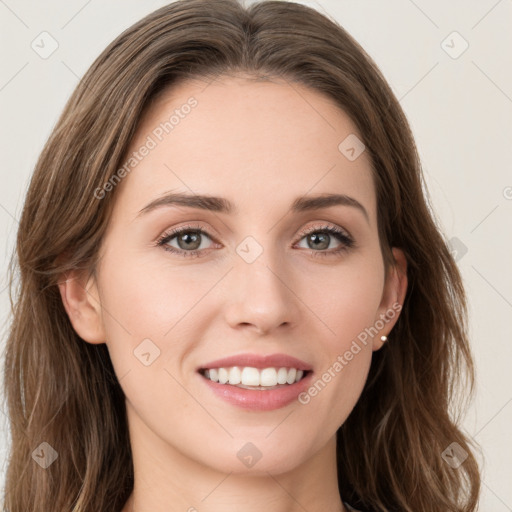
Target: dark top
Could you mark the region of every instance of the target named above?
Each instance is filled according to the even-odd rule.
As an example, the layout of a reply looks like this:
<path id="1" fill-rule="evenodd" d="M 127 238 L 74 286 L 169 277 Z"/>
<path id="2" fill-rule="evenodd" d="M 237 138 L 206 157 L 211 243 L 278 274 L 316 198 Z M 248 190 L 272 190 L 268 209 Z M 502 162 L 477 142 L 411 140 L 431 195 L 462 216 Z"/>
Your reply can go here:
<path id="1" fill-rule="evenodd" d="M 343 501 L 344 506 L 350 511 L 359 512 L 361 512 L 357 510 L 352 507 L 347 503 Z"/>

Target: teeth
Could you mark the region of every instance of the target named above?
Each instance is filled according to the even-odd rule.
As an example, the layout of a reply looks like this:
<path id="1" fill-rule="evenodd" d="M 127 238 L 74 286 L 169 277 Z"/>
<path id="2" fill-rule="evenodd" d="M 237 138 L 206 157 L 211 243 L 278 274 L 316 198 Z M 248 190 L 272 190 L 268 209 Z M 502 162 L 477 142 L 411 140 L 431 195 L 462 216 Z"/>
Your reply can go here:
<path id="1" fill-rule="evenodd" d="M 254 387 L 274 387 L 278 385 L 288 384 L 292 384 L 299 381 L 304 376 L 304 371 L 293 368 L 272 368 L 259 369 L 252 367 L 235 367 L 228 368 L 206 369 L 204 373 L 205 377 L 215 382 L 223 384 L 237 385 L 241 387 L 249 386 Z"/>

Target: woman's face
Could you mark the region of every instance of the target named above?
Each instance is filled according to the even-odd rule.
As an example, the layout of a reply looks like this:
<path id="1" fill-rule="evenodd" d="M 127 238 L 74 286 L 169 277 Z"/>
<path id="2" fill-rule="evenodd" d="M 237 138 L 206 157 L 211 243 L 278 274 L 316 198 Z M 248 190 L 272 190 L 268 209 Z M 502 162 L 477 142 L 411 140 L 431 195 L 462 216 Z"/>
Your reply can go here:
<path id="1" fill-rule="evenodd" d="M 328 99 L 304 86 L 283 82 L 260 82 L 239 77 L 224 77 L 207 85 L 204 81 L 185 82 L 165 93 L 148 110 L 132 143 L 123 179 L 115 186 L 116 204 L 102 248 L 96 280 L 87 284 L 90 303 L 97 313 L 97 336 L 91 336 L 77 318 L 73 323 L 83 338 L 92 343 L 105 342 L 126 398 L 132 440 L 140 451 L 149 450 L 156 461 L 169 455 L 226 472 L 284 472 L 305 463 L 328 446 L 332 449 L 334 436 L 357 402 L 366 380 L 373 352 L 382 346 L 381 335 L 391 332 L 405 293 L 405 276 L 392 273 L 386 283 L 377 230 L 376 199 L 369 158 L 356 137 L 362 139 L 351 120 Z M 306 383 L 285 384 L 278 390 L 251 390 L 209 381 L 199 371 L 215 360 L 244 354 L 266 356 L 280 353 L 300 359 L 310 371 Z M 314 199 L 337 194 L 342 198 L 322 204 Z M 275 369 L 299 365 L 283 361 L 270 361 Z M 220 200 L 199 201 L 197 196 L 214 196 Z M 170 232 L 184 227 L 190 232 L 179 235 Z M 170 194 L 180 195 L 180 203 L 172 203 Z M 113 192 L 106 186 L 97 199 Z M 262 373 L 273 382 L 272 369 Z M 403 263 L 401 251 L 394 250 L 395 257 Z M 293 371 L 280 374 L 293 381 Z M 242 359 L 239 368 L 252 365 Z"/>

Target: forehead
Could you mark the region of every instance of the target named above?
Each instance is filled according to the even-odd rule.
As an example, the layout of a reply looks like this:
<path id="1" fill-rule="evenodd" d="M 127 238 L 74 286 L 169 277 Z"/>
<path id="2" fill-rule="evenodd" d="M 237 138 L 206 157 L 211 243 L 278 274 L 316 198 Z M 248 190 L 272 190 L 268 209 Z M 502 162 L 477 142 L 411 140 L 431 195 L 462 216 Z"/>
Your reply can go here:
<path id="1" fill-rule="evenodd" d="M 138 159 L 122 182 L 118 208 L 128 209 L 134 216 L 148 201 L 169 190 L 226 197 L 241 208 L 255 205 L 255 198 L 259 199 L 259 209 L 286 207 L 297 196 L 309 193 L 339 193 L 353 196 L 366 207 L 372 219 L 375 214 L 375 201 L 370 159 L 365 151 L 352 162 L 340 150 L 339 146 L 348 136 L 362 138 L 351 119 L 328 97 L 303 85 L 284 80 L 260 81 L 253 79 L 226 76 L 216 80 L 189 80 L 172 87 L 160 94 L 147 110 L 141 121 L 128 153 L 139 152 Z"/>

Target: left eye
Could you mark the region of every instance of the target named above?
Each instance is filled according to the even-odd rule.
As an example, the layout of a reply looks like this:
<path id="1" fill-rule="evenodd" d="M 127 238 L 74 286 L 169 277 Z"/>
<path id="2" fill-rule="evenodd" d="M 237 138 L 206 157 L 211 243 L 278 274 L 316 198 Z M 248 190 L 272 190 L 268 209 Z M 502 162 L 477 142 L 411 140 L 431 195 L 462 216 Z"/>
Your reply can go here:
<path id="1" fill-rule="evenodd" d="M 329 228 L 320 229 L 316 229 L 307 233 L 302 237 L 306 242 L 306 248 L 316 247 L 316 249 L 327 249 L 333 239 L 337 239 L 338 242 L 347 246 L 351 246 L 351 239 L 347 236 L 337 230 Z"/>

